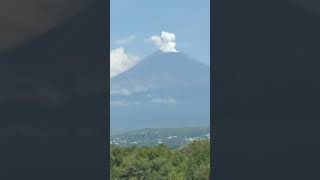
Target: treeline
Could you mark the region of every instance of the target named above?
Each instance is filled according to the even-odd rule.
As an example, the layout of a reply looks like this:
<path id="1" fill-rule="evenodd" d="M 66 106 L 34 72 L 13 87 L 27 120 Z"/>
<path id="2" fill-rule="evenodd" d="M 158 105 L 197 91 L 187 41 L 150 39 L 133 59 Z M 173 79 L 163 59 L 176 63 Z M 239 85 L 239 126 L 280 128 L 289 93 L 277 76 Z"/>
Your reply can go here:
<path id="1" fill-rule="evenodd" d="M 134 146 L 123 148 L 111 145 L 110 158 L 111 167 L 110 170 L 112 180 L 163 180 L 208 180 L 210 173 L 210 144 L 209 140 L 198 140 L 200 141 L 195 141 L 179 149 L 171 149 L 164 145 L 160 145 L 155 147 L 138 147 Z"/>

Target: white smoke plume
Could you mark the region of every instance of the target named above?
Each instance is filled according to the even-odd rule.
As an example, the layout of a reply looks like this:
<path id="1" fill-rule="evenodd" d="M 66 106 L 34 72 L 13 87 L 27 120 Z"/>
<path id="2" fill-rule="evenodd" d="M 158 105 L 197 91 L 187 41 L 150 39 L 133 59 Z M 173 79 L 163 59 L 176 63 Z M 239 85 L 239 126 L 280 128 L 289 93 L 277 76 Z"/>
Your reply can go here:
<path id="1" fill-rule="evenodd" d="M 150 42 L 155 45 L 159 47 L 159 49 L 163 52 L 179 52 L 176 49 L 176 41 L 175 43 L 176 37 L 174 33 L 173 33 L 162 31 L 160 36 L 154 35 L 147 39 L 147 42 Z"/>

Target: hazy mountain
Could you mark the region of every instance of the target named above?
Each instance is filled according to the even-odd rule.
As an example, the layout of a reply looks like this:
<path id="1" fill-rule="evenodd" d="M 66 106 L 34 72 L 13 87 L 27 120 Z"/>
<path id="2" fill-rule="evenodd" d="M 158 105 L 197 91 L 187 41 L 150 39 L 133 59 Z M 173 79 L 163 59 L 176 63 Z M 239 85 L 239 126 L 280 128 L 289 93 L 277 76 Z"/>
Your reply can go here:
<path id="1" fill-rule="evenodd" d="M 174 127 L 199 126 L 209 125 L 210 105 L 210 69 L 208 65 L 203 64 L 196 60 L 181 52 L 165 53 L 158 51 L 142 60 L 136 65 L 127 71 L 111 79 L 110 85 L 111 128 L 121 128 Z"/>

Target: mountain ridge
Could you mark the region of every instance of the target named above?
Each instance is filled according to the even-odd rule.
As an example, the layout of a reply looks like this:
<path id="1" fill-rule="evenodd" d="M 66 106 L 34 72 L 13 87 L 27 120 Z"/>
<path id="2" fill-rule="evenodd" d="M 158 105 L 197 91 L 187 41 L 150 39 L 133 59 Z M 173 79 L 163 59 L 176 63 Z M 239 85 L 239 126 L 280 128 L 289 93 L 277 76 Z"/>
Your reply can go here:
<path id="1" fill-rule="evenodd" d="M 191 57 L 185 53 L 183 52 L 163 52 L 159 50 L 160 51 L 156 51 L 140 60 L 138 63 L 127 70 L 116 76 L 112 78 L 111 79 L 111 80 L 116 79 L 120 76 L 124 74 L 130 73 L 132 71 L 140 65 L 146 63 L 150 63 L 150 61 L 154 61 L 155 59 L 157 60 L 159 56 L 176 56 L 176 55 L 184 57 L 184 59 L 194 63 L 196 63 L 200 65 L 209 69 L 210 69 L 210 66 L 199 61 Z"/>

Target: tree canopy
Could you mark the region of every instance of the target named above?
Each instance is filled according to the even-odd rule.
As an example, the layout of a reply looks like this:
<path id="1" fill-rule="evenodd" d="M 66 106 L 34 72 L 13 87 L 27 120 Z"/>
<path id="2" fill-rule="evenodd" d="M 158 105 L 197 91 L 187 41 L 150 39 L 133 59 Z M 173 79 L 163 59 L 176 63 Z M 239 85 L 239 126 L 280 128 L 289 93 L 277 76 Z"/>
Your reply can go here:
<path id="1" fill-rule="evenodd" d="M 116 180 L 128 179 L 131 180 L 205 180 L 209 179 L 210 171 L 210 142 L 207 140 L 198 140 L 177 149 L 172 149 L 164 145 L 160 145 L 155 147 L 139 147 L 135 146 L 127 147 L 120 147 L 111 145 L 110 156 L 110 167 L 111 179 Z"/>

